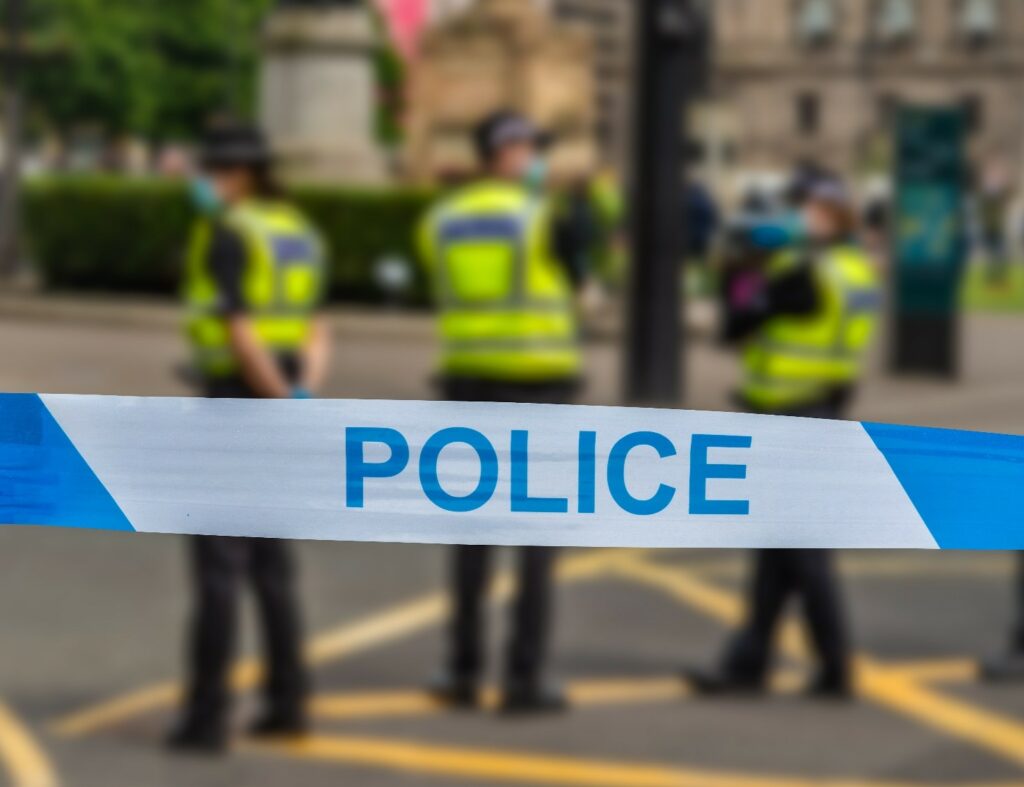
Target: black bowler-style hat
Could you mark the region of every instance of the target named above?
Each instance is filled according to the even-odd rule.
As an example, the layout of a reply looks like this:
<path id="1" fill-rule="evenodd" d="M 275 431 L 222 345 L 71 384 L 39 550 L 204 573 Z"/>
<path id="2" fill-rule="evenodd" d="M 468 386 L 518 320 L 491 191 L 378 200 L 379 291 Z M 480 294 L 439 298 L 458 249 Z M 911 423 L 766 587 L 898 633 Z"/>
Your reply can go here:
<path id="1" fill-rule="evenodd" d="M 242 166 L 266 166 L 273 162 L 274 157 L 269 145 L 261 131 L 253 126 L 242 124 L 217 124 L 209 128 L 204 134 L 201 142 L 199 160 L 201 168 L 214 169 Z"/>
<path id="2" fill-rule="evenodd" d="M 528 142 L 541 149 L 549 147 L 555 139 L 552 134 L 540 128 L 524 115 L 512 110 L 501 110 L 490 115 L 477 125 L 474 135 L 478 155 L 485 161 L 490 159 L 500 150 L 507 145 Z"/>

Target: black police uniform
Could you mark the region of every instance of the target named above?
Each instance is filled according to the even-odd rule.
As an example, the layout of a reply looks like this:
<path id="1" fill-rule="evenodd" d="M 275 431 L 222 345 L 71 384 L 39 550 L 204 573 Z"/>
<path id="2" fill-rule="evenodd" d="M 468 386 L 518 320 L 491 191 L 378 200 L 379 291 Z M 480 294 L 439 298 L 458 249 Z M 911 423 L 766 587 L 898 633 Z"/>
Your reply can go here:
<path id="1" fill-rule="evenodd" d="M 296 730 L 304 726 L 304 704 L 309 684 L 301 653 L 301 628 L 292 557 L 285 541 L 274 539 L 198 536 L 191 539 L 195 595 L 189 654 L 190 682 L 187 697 L 187 711 L 178 738 L 205 737 L 211 745 L 224 735 L 229 698 L 228 673 L 236 641 L 240 585 L 248 581 L 255 592 L 262 629 L 267 666 L 264 689 L 266 712 L 254 731 L 272 732 L 276 728 Z M 241 287 L 246 261 L 244 242 L 235 232 L 222 225 L 216 225 L 210 247 L 208 266 L 217 283 L 224 318 L 246 313 Z M 208 398 L 258 398 L 256 394 L 240 376 L 207 379 L 203 385 Z M 280 368 L 290 382 L 298 382 L 301 361 L 290 354 L 279 358 Z"/>
<path id="2" fill-rule="evenodd" d="M 549 687 L 541 686 L 541 674 L 548 647 L 554 564 L 558 550 L 548 547 L 523 547 L 519 549 L 518 588 L 512 611 L 512 629 L 505 662 L 505 710 L 531 710 L 554 709 L 564 704 L 562 698 Z M 439 687 L 444 698 L 459 704 L 475 703 L 475 687 L 483 667 L 483 613 L 486 586 L 490 577 L 493 547 L 462 544 L 454 548 L 452 568 L 454 601 L 450 632 L 450 651 L 444 685 Z M 442 392 L 448 401 L 553 404 L 566 404 L 572 401 L 579 384 L 579 380 L 549 381 L 541 383 L 515 383 L 473 378 L 447 378 L 442 380 Z M 561 216 L 552 227 L 554 254 L 563 266 L 574 290 L 581 288 L 586 276 L 586 253 L 592 242 L 590 230 L 579 222 Z"/>
<path id="3" fill-rule="evenodd" d="M 844 694 L 850 689 L 849 650 L 842 600 L 831 553 L 826 550 L 804 549 L 758 550 L 754 556 L 754 574 L 748 593 L 749 609 L 746 622 L 727 648 L 723 666 L 724 677 L 741 685 L 762 686 L 768 669 L 776 629 L 788 601 L 795 599 L 800 602 L 820 667 L 812 691 Z M 830 401 L 786 413 L 797 417 L 839 419 L 845 414 L 839 396 L 836 401 Z"/>
<path id="4" fill-rule="evenodd" d="M 821 669 L 811 690 L 829 694 L 845 694 L 849 689 L 849 651 L 842 602 L 831 555 L 827 550 L 782 549 L 756 551 L 753 579 L 749 589 L 749 610 L 746 622 L 727 648 L 718 674 L 692 672 L 688 674 L 699 690 L 713 691 L 740 688 L 762 688 L 768 668 L 775 631 L 788 601 L 795 598 L 801 603 Z M 779 315 L 808 315 L 816 313 L 820 305 L 812 270 L 809 264 L 769 284 L 762 298 L 754 300 L 740 308 L 726 302 L 724 334 L 726 341 L 738 341 L 755 332 L 767 321 Z M 821 400 L 790 412 L 774 414 L 811 418 L 838 419 L 843 417 L 852 394 L 850 387 L 837 387 Z"/>
<path id="5" fill-rule="evenodd" d="M 553 567 L 557 550 L 549 547 L 522 547 L 519 551 L 518 591 L 513 610 L 513 626 L 506 659 L 506 687 L 508 692 L 530 694 L 537 690 L 548 641 Z M 491 569 L 492 546 L 455 546 L 453 557 L 454 606 L 451 627 L 451 649 L 448 666 L 451 677 L 460 682 L 475 684 L 483 667 L 483 609 L 485 602 L 485 588 Z M 469 402 L 564 404 L 571 400 L 575 385 L 573 381 L 538 384 L 516 384 L 465 378 L 444 380 L 444 390 L 447 400 Z"/>

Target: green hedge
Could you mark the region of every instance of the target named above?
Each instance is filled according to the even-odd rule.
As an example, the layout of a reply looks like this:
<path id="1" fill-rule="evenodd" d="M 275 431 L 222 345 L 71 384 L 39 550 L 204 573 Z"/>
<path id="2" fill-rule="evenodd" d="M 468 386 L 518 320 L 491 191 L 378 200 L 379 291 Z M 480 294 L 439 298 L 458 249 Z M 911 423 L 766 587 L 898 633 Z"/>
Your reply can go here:
<path id="1" fill-rule="evenodd" d="M 30 181 L 25 194 L 25 222 L 28 245 L 47 288 L 63 290 L 81 290 L 174 295 L 177 291 L 184 247 L 194 215 L 183 184 L 153 179 L 73 176 Z M 318 186 L 295 188 L 291 195 L 321 231 L 330 249 L 330 293 L 335 300 L 377 302 L 382 296 L 372 279 L 373 262 L 389 254 L 415 260 L 414 229 L 433 196 L 429 192 L 405 190 L 364 190 Z M 426 300 L 426 286 L 418 265 L 412 300 L 420 304 Z"/>

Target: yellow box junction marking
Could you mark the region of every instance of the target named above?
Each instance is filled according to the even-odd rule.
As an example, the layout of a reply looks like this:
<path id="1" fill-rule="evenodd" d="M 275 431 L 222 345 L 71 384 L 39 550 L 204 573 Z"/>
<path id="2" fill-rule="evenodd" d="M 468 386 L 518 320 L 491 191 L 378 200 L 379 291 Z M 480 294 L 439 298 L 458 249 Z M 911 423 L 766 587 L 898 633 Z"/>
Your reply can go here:
<path id="1" fill-rule="evenodd" d="M 862 655 L 857 658 L 858 690 L 861 695 L 877 704 L 910 718 L 922 725 L 970 743 L 1024 768 L 1024 723 L 944 695 L 915 680 L 912 675 L 889 667 L 869 656 Z M 735 594 L 707 583 L 684 570 L 668 567 L 627 556 L 610 565 L 617 575 L 658 588 L 700 612 L 730 625 L 737 625 L 743 618 L 742 602 Z M 783 628 L 781 642 L 783 649 L 791 656 L 804 661 L 807 657 L 805 643 L 797 627 L 790 621 Z"/>
<path id="2" fill-rule="evenodd" d="M 59 781 L 52 765 L 29 731 L 6 705 L 0 701 L 0 762 L 5 766 L 14 787 L 57 787 Z"/>
<path id="3" fill-rule="evenodd" d="M 327 693 L 320 693 L 311 700 L 310 709 L 316 717 L 337 721 L 365 720 L 398 717 L 420 717 L 448 712 L 446 706 L 421 689 L 391 691 Z M 656 704 L 681 701 L 692 695 L 690 687 L 677 676 L 628 679 L 606 679 L 574 681 L 566 687 L 572 708 L 581 708 L 639 704 Z M 773 689 L 783 693 L 795 692 L 801 684 L 801 676 L 797 671 L 782 671 L 773 683 Z M 484 710 L 497 710 L 500 697 L 498 689 L 492 686 L 482 690 L 481 704 Z"/>
<path id="4" fill-rule="evenodd" d="M 435 592 L 316 636 L 306 645 L 307 662 L 314 666 L 364 652 L 425 629 L 442 621 L 448 610 L 448 592 Z M 134 717 L 174 705 L 181 699 L 182 687 L 178 681 L 168 681 L 137 690 L 65 715 L 53 722 L 52 729 L 58 735 L 69 737 L 81 736 L 114 726 Z M 557 574 L 562 582 L 580 581 L 601 572 L 607 562 L 619 555 L 619 550 L 600 550 L 573 555 L 562 563 Z M 256 685 L 260 680 L 261 666 L 258 660 L 250 658 L 238 661 L 231 672 L 231 684 L 236 691 L 244 691 Z M 496 603 L 506 600 L 515 588 L 512 574 L 504 571 L 492 585 L 491 597 Z"/>
<path id="5" fill-rule="evenodd" d="M 491 779 L 508 782 L 642 787 L 668 785 L 683 787 L 919 787 L 923 785 L 855 779 L 763 777 L 640 763 L 620 763 L 349 736 L 315 735 L 298 741 L 266 746 L 248 745 L 244 748 L 320 760 L 442 776 Z M 971 661 L 956 659 L 888 665 L 860 655 L 858 665 L 861 692 L 866 698 L 913 720 L 1024 765 L 1024 724 L 931 691 L 925 683 L 970 681 L 976 668 Z M 646 560 L 647 551 L 604 550 L 576 555 L 564 561 L 559 580 L 572 581 L 611 575 L 665 592 L 696 610 L 729 626 L 742 622 L 744 608 L 738 595 L 705 581 L 701 568 L 668 567 Z M 321 663 L 377 647 L 441 621 L 447 611 L 446 594 L 437 592 L 314 638 L 306 650 L 312 663 Z M 429 715 L 443 710 L 427 694 L 415 691 L 322 694 L 313 700 L 313 711 L 318 717 L 342 720 Z M 58 720 L 56 729 L 70 735 L 85 734 L 175 702 L 180 688 L 170 682 L 145 689 Z M 662 702 L 684 698 L 689 692 L 684 684 L 671 677 L 641 680 L 581 681 L 569 686 L 575 705 L 592 706 L 639 702 Z M 805 643 L 798 629 L 791 622 L 782 629 L 782 645 L 789 655 L 806 661 Z M 233 684 L 240 690 L 253 686 L 261 674 L 255 660 L 239 661 L 233 673 Z M 504 573 L 494 585 L 492 600 L 504 601 L 513 589 L 512 577 Z M 791 691 L 798 683 L 798 674 L 791 671 L 781 673 L 775 687 Z M 485 704 L 494 707 L 498 694 L 492 689 L 486 693 Z M 723 560 L 708 574 L 713 574 L 728 562 Z M 882 575 L 896 569 L 887 565 Z"/>
<path id="6" fill-rule="evenodd" d="M 538 755 L 534 753 L 443 746 L 351 736 L 332 737 L 315 735 L 296 742 L 258 748 L 267 751 L 279 751 L 298 757 L 421 774 L 511 782 L 590 787 L 869 787 L 922 787 L 917 784 L 898 782 L 873 782 L 857 779 L 763 777 L 662 766 Z"/>

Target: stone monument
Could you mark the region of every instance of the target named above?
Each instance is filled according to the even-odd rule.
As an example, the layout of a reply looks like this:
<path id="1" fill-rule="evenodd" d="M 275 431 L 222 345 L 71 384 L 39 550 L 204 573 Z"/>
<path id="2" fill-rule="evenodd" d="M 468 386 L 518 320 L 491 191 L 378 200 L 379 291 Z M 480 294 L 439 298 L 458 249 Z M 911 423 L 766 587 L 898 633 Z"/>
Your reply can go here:
<path id="1" fill-rule="evenodd" d="M 371 13 L 360 0 L 280 0 L 268 19 L 264 30 L 260 96 L 261 122 L 281 160 L 283 175 L 289 179 L 368 184 L 380 183 L 389 179 L 387 160 L 375 139 L 377 90 L 374 58 L 377 36 Z"/>

